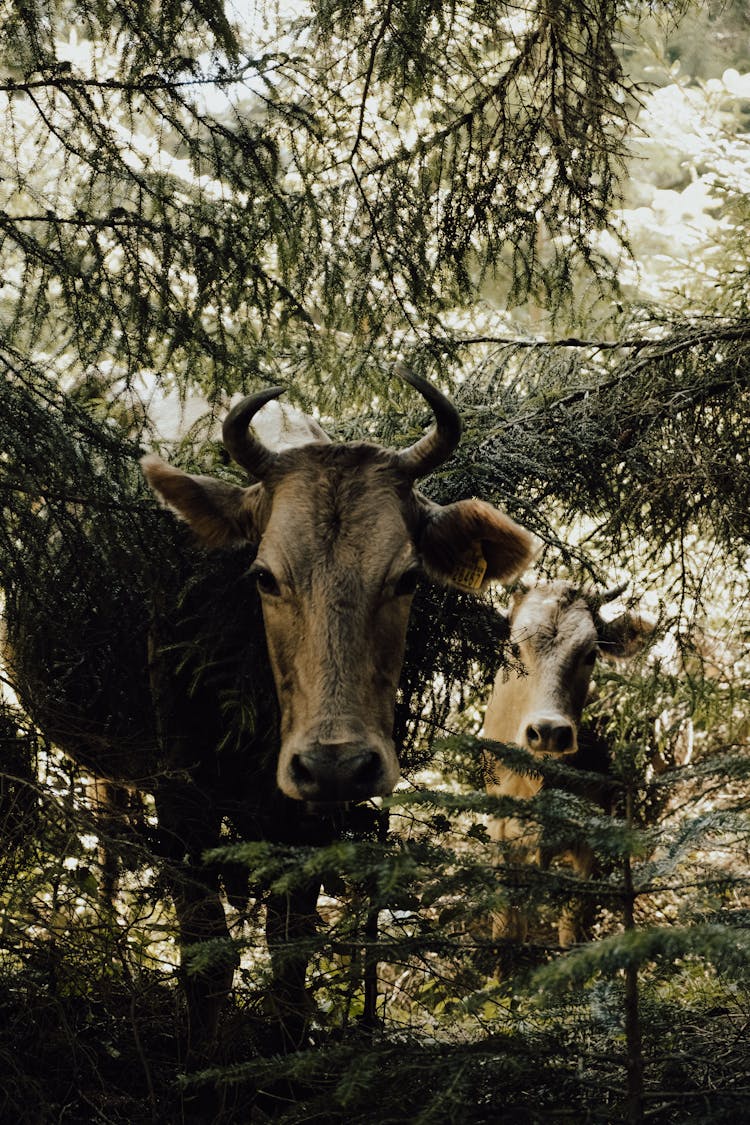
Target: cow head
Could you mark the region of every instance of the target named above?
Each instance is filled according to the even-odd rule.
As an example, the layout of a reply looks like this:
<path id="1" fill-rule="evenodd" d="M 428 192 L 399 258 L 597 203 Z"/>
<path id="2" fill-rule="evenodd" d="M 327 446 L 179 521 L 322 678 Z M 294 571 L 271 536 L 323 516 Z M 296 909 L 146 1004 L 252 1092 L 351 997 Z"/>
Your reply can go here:
<path id="1" fill-rule="evenodd" d="M 519 591 L 514 595 L 509 618 L 511 643 L 516 646 L 522 668 L 517 672 L 498 674 L 485 721 L 485 733 L 494 739 L 513 742 L 534 753 L 559 756 L 575 753 L 578 748 L 578 727 L 589 690 L 593 671 L 599 651 L 611 657 L 629 657 L 641 647 L 652 628 L 637 615 L 626 612 L 611 621 L 605 621 L 600 614 L 601 606 L 622 594 L 624 586 L 602 594 L 587 593 L 565 581 L 555 581 Z"/>
<path id="2" fill-rule="evenodd" d="M 472 499 L 440 507 L 416 491 L 414 482 L 442 463 L 457 446 L 461 422 L 453 404 L 427 382 L 411 373 L 402 374 L 431 404 L 437 423 L 411 447 L 397 452 L 367 443 L 332 444 L 321 431 L 316 441 L 274 453 L 249 432 L 249 422 L 261 405 L 283 393 L 279 387 L 248 397 L 232 409 L 224 424 L 223 435 L 228 452 L 257 482 L 245 488 L 214 478 L 186 474 L 152 455 L 143 459 L 143 469 L 154 490 L 188 523 L 207 546 L 219 547 L 248 542 L 258 544 L 253 568 L 261 600 L 268 648 L 280 707 L 281 745 L 277 774 L 278 786 L 290 797 L 319 803 L 352 800 L 390 793 L 400 773 L 392 737 L 397 686 L 402 664 L 410 605 L 420 570 L 440 582 L 480 590 L 491 580 L 512 578 L 527 565 L 533 551 L 533 537 L 491 505 Z"/>

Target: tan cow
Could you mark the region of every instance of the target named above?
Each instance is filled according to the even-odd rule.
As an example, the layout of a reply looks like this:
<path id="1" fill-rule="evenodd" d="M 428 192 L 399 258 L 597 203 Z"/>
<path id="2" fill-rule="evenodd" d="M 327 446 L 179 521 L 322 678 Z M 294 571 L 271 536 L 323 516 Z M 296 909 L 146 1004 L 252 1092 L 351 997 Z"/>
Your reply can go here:
<path id="1" fill-rule="evenodd" d="M 574 762 L 579 749 L 578 729 L 599 652 L 619 658 L 633 654 L 654 628 L 628 612 L 606 623 L 598 612 L 603 604 L 622 593 L 622 587 L 603 595 L 592 595 L 565 581 L 554 581 L 514 594 L 510 616 L 510 639 L 518 653 L 520 667 L 498 672 L 485 715 L 483 734 L 488 739 L 519 746 L 540 757 L 554 757 Z M 537 832 L 527 822 L 513 818 L 491 818 L 488 827 L 491 840 L 512 846 L 509 853 L 514 862 L 545 864 L 552 858 L 542 846 Z M 540 775 L 520 775 L 489 754 L 485 757 L 488 774 L 487 792 L 495 797 L 533 798 L 543 786 Z M 524 941 L 530 924 L 527 910 L 515 905 L 493 918 L 493 936 Z M 587 843 L 573 839 L 560 855 L 581 878 L 591 875 L 594 857 Z M 580 910 L 573 907 L 562 912 L 558 928 L 560 945 L 568 946 L 581 938 Z"/>

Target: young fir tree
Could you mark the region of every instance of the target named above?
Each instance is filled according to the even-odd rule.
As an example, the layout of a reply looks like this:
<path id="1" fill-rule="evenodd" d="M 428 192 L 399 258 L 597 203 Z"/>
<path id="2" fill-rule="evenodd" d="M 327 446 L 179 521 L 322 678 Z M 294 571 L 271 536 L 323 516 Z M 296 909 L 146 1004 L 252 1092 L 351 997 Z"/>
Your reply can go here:
<path id="1" fill-rule="evenodd" d="M 620 225 L 613 208 L 643 77 L 629 70 L 636 14 L 631 4 L 539 1 L 535 4 L 314 5 L 304 11 L 242 15 L 218 4 L 117 7 L 67 3 L 12 4 L 1 33 L 2 175 L 2 582 L 9 625 L 23 618 L 36 676 L 3 714 L 0 807 L 3 847 L 2 1003 L 7 1012 L 5 1112 L 20 1120 L 163 1120 L 174 1100 L 173 919 L 151 842 L 160 830 L 147 799 L 115 795 L 104 829 L 74 768 L 57 757 L 48 737 L 72 682 L 83 705 L 61 718 L 82 735 L 94 700 L 126 752 L 146 686 L 133 649 L 145 642 L 141 595 L 157 567 L 172 566 L 190 590 L 203 568 L 146 498 L 134 460 L 161 440 L 153 406 L 171 394 L 186 408 L 198 393 L 217 416 L 230 393 L 284 381 L 294 402 L 321 411 L 333 433 L 405 445 L 423 430 L 391 370 L 398 355 L 453 391 L 466 424 L 461 453 L 424 487 L 443 503 L 475 494 L 502 504 L 544 541 L 539 571 L 591 584 L 628 573 L 680 631 L 686 658 L 678 671 L 653 664 L 604 686 L 592 718 L 611 753 L 612 815 L 553 789 L 564 767 L 548 765 L 550 792 L 514 812 L 539 821 L 550 839 L 573 824 L 597 851 L 601 874 L 585 888 L 559 870 L 499 873 L 483 824 L 495 806 L 482 792 L 477 712 L 498 665 L 510 658 L 495 605 L 425 587 L 415 603 L 396 730 L 409 787 L 378 810 L 354 814 L 331 847 L 299 850 L 228 839 L 222 857 L 241 965 L 225 1041 L 233 1047 L 206 1078 L 220 1083 L 223 1120 L 459 1121 L 532 1121 L 555 1112 L 572 1120 L 724 1120 L 748 1095 L 741 1034 L 746 1006 L 747 922 L 746 587 L 748 456 L 746 208 L 729 175 L 718 185 L 726 213 L 715 289 L 683 292 L 651 309 L 617 286 Z M 318 875 L 326 887 L 317 932 L 304 933 L 312 1021 L 307 1050 L 273 1057 L 260 920 L 270 888 L 281 897 Z M 520 892 L 539 913 L 539 927 L 508 978 L 495 982 L 489 912 Z M 596 941 L 562 956 L 545 925 L 572 894 L 590 896 L 598 910 Z M 222 463 L 208 423 L 164 449 L 200 472 Z M 693 761 L 653 775 L 656 751 L 668 759 L 663 717 L 694 730 Z M 704 622 L 733 641 L 718 678 L 690 655 Z M 228 743 L 254 721 L 254 699 L 226 699 Z M 103 895 L 96 848 L 117 856 L 119 898 Z M 44 667 L 43 654 L 72 638 L 76 659 Z M 727 145 L 703 158 L 716 178 L 731 154 Z M 197 677 L 211 674 L 211 637 L 192 666 Z M 193 967 L 227 952 L 206 946 L 193 952 Z M 289 941 L 275 955 L 293 960 L 300 951 Z M 659 5 L 668 18 L 686 5 Z"/>

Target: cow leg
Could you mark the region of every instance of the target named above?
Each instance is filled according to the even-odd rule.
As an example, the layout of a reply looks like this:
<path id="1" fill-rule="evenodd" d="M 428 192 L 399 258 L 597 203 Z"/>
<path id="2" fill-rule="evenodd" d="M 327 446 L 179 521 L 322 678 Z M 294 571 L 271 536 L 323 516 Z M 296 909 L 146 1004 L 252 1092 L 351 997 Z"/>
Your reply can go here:
<path id="1" fill-rule="evenodd" d="M 127 827 L 128 801 L 128 793 L 125 788 L 100 778 L 95 778 L 91 784 L 92 802 L 96 814 L 99 839 L 98 855 L 101 872 L 101 890 L 106 909 L 114 909 L 119 888 L 120 864 L 120 844 Z"/>
<path id="2" fill-rule="evenodd" d="M 503 910 L 495 912 L 492 917 L 493 925 L 493 940 L 509 940 L 521 944 L 527 940 L 529 925 L 528 913 L 525 908 L 518 906 L 509 906 Z"/>
<path id="3" fill-rule="evenodd" d="M 565 948 L 588 939 L 594 912 L 592 896 L 582 895 L 574 898 L 563 908 L 558 925 L 558 934 L 559 944 Z M 590 848 L 582 846 L 569 856 L 575 873 L 581 880 L 588 880 L 591 876 L 595 863 L 594 853 Z"/>
<path id="4" fill-rule="evenodd" d="M 501 980 L 508 976 L 512 967 L 513 955 L 510 946 L 523 944 L 527 939 L 529 927 L 529 918 L 528 911 L 523 905 L 510 905 L 501 910 L 492 913 L 492 931 L 493 941 L 501 943 L 495 973 L 496 979 Z M 494 860 L 498 870 L 510 870 L 509 862 L 515 865 L 527 864 L 531 857 L 527 845 L 533 842 L 525 825 L 518 821 L 510 818 L 493 818 L 488 825 L 490 838 L 495 841 L 515 844 L 506 860 L 499 853 Z M 524 846 L 515 842 L 524 839 Z"/>
<path id="5" fill-rule="evenodd" d="M 224 909 L 219 895 L 217 879 L 200 867 L 191 867 L 186 864 L 173 874 L 173 896 L 180 932 L 181 962 L 181 977 L 186 999 L 187 1015 L 187 1058 L 201 1061 L 212 1054 L 217 1044 L 219 1018 L 230 992 L 234 971 L 240 961 L 231 945 Z M 209 964 L 193 968 L 190 958 L 200 954 L 200 945 L 214 941 L 226 944 L 224 950 L 219 943 L 212 949 Z"/>
<path id="6" fill-rule="evenodd" d="M 219 844 L 220 821 L 197 788 L 189 783 L 172 783 L 161 788 L 155 795 L 161 840 L 167 856 L 166 872 L 178 922 L 181 964 L 180 979 L 186 1003 L 187 1021 L 184 1038 L 184 1071 L 190 1074 L 205 1068 L 215 1057 L 219 1043 L 219 1017 L 229 994 L 238 957 L 232 947 L 224 910 L 219 893 L 218 873 L 200 861 L 203 851 Z M 221 1119 L 224 1091 L 213 1082 L 191 1085 L 179 1096 L 174 1125 L 204 1125 Z M 191 957 L 200 954 L 200 946 L 215 941 L 206 965 L 191 965 Z"/>
<path id="7" fill-rule="evenodd" d="M 156 799 L 160 833 L 169 857 L 168 876 L 178 922 L 181 957 L 180 975 L 187 1007 L 186 1061 L 187 1069 L 204 1064 L 216 1048 L 220 1012 L 229 994 L 238 957 L 232 946 L 220 894 L 217 873 L 200 861 L 201 854 L 206 849 L 218 845 L 220 822 L 195 786 L 184 785 L 177 788 L 161 789 Z M 216 942 L 207 965 L 191 967 L 191 952 L 199 955 L 201 943 Z"/>
<path id="8" fill-rule="evenodd" d="M 304 1047 L 313 1010 L 305 985 L 311 941 L 316 932 L 318 918 L 316 910 L 321 880 L 314 879 L 283 894 L 270 894 L 266 908 L 266 935 L 273 975 L 271 1000 L 275 1016 L 278 1020 L 283 1051 L 295 1051 Z"/>

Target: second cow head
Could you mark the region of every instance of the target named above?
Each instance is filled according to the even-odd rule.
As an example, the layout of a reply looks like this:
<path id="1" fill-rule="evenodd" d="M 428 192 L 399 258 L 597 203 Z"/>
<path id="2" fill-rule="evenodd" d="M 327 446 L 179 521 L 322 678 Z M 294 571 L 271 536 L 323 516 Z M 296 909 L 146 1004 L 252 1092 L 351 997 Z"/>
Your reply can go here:
<path id="1" fill-rule="evenodd" d="M 623 586 L 603 594 L 589 593 L 565 581 L 553 581 L 514 593 L 509 619 L 510 639 L 518 653 L 520 667 L 498 673 L 485 718 L 484 732 L 487 737 L 504 742 L 512 742 L 536 754 L 566 756 L 578 750 L 578 729 L 598 654 L 614 657 L 626 657 L 636 653 L 653 629 L 637 615 L 627 611 L 612 620 L 606 621 L 600 614 L 601 606 L 623 593 Z"/>

